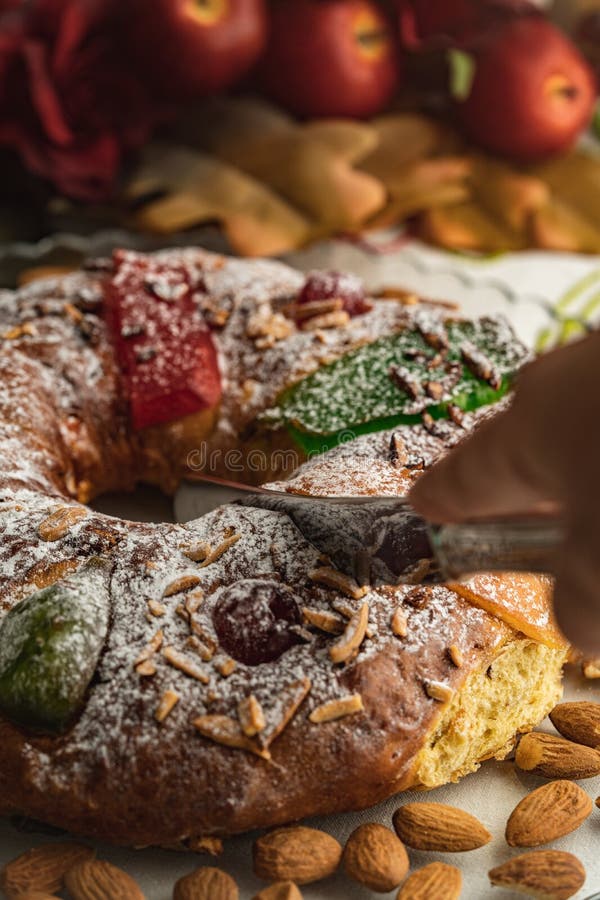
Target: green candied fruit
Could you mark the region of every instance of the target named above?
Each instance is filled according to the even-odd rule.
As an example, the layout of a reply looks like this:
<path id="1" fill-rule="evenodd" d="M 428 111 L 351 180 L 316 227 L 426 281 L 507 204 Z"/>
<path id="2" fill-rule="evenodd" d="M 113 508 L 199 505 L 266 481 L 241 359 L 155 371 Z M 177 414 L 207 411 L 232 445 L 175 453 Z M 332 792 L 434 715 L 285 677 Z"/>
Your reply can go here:
<path id="1" fill-rule="evenodd" d="M 56 733 L 65 729 L 80 709 L 93 676 L 106 638 L 109 618 L 108 563 L 94 558 L 72 575 L 30 596 L 12 609 L 0 624 L 0 712 L 15 723 L 44 732 Z"/>
<path id="2" fill-rule="evenodd" d="M 422 414 L 427 411 L 434 419 L 447 418 L 450 404 L 467 411 L 499 401 L 509 389 L 514 375 L 528 357 L 528 351 L 518 340 L 506 322 L 500 318 L 484 318 L 474 321 L 455 320 L 445 324 L 449 346 L 440 365 L 426 364 L 436 355 L 417 328 L 408 329 L 365 345 L 324 366 L 281 393 L 275 407 L 263 414 L 263 422 L 270 427 L 283 427 L 306 452 L 321 452 L 353 436 L 394 427 L 401 424 L 416 424 L 422 421 Z M 422 386 L 429 381 L 444 381 L 446 364 L 454 364 L 459 372 L 443 402 L 437 402 L 423 393 L 418 402 L 389 377 L 392 367 L 399 364 Z M 475 374 L 464 364 L 461 349 L 467 342 L 485 355 L 498 375 L 499 383 L 493 386 Z"/>

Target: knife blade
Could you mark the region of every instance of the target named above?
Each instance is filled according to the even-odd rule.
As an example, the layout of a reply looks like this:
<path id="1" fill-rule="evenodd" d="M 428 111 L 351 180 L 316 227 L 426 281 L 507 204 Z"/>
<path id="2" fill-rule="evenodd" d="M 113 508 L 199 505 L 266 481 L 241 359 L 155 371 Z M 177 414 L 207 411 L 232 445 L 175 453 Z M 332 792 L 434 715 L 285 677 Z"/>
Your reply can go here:
<path id="1" fill-rule="evenodd" d="M 179 521 L 195 519 L 206 508 L 204 492 L 213 487 L 219 504 L 228 503 L 285 513 L 309 542 L 328 557 L 336 568 L 355 578 L 359 584 L 379 585 L 444 583 L 476 572 L 491 571 L 551 572 L 553 559 L 563 539 L 564 529 L 560 520 L 545 515 L 441 525 L 428 522 L 415 513 L 405 497 L 363 495 L 355 496 L 321 497 L 271 490 L 210 477 L 199 477 L 185 485 L 176 498 L 176 514 Z"/>

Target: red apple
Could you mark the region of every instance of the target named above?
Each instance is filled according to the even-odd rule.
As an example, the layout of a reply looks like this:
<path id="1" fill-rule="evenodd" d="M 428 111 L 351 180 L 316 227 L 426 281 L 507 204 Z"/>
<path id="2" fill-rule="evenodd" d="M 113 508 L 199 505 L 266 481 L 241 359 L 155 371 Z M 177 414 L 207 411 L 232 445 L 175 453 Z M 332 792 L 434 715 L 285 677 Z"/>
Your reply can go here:
<path id="1" fill-rule="evenodd" d="M 472 39 L 498 22 L 512 16 L 530 12 L 535 8 L 529 0 L 397 0 L 401 42 L 406 49 L 417 50 L 429 47 L 454 45 Z"/>
<path id="2" fill-rule="evenodd" d="M 270 40 L 259 71 L 263 87 L 270 97 L 295 114 L 304 117 L 346 116 L 360 118 L 376 114 L 389 102 L 398 84 L 399 76 L 397 49 L 389 23 L 377 5 L 369 0 L 281 0 L 273 7 Z"/>
<path id="3" fill-rule="evenodd" d="M 265 0 L 150 0 L 133 0 L 130 21 L 134 23 L 131 38 L 132 49 L 154 83 L 158 94 L 177 100 L 197 97 L 224 90 L 233 84 L 255 64 L 266 43 L 268 25 Z"/>
<path id="4" fill-rule="evenodd" d="M 567 150 L 590 122 L 595 104 L 596 86 L 592 70 L 572 42 L 560 31 L 541 15 L 530 15 L 513 19 L 488 32 L 468 47 L 475 64 L 474 78 L 466 99 L 456 104 L 466 131 L 472 139 L 494 153 L 522 161 L 538 160 Z"/>

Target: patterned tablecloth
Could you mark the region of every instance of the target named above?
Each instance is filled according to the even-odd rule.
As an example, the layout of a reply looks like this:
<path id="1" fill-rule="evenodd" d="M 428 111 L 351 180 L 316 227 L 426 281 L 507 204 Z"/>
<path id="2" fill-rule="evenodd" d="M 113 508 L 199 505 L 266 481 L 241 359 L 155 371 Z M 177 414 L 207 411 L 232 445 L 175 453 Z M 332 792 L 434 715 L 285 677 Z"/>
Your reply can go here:
<path id="1" fill-rule="evenodd" d="M 412 243 L 398 244 L 392 235 L 382 235 L 368 244 L 337 241 L 323 244 L 294 255 L 290 262 L 304 269 L 320 267 L 355 270 L 372 286 L 401 285 L 429 296 L 458 300 L 468 315 L 503 311 L 527 343 L 551 342 L 581 328 L 581 322 L 592 321 L 597 307 L 600 312 L 600 258 L 527 253 L 477 261 L 444 253 Z M 428 799 L 455 804 L 480 817 L 494 835 L 493 843 L 479 850 L 456 856 L 410 852 L 413 869 L 438 858 L 460 866 L 464 879 L 463 900 L 486 900 L 510 895 L 489 887 L 486 871 L 516 853 L 506 846 L 502 833 L 509 813 L 526 792 L 540 783 L 535 777 L 518 774 L 511 761 L 486 763 L 481 770 L 463 781 L 434 791 Z M 138 880 L 149 900 L 169 900 L 175 879 L 201 865 L 211 864 L 210 858 L 153 851 L 130 852 L 99 846 L 98 854 L 120 865 Z M 587 885 L 576 897 L 582 900 L 600 889 L 600 855 L 597 848 L 600 829 L 600 812 L 596 811 L 578 832 L 554 843 L 556 848 L 575 852 L 587 868 Z M 261 886 L 251 873 L 251 835 L 229 841 L 218 863 L 237 879 L 242 900 L 249 900 Z M 392 813 L 402 801 L 414 798 L 404 795 L 366 812 L 328 818 L 316 823 L 342 840 L 361 822 L 376 820 L 390 825 Z M 339 874 L 325 882 L 303 888 L 305 900 L 366 900 L 374 895 Z M 19 833 L 9 822 L 0 820 L 0 865 L 31 846 L 54 839 L 43 835 Z M 566 679 L 565 696 L 571 699 L 597 699 L 600 695 L 600 682 L 585 682 L 573 672 Z M 581 782 L 594 799 L 600 792 L 600 778 Z M 149 514 L 145 505 L 138 514 Z"/>

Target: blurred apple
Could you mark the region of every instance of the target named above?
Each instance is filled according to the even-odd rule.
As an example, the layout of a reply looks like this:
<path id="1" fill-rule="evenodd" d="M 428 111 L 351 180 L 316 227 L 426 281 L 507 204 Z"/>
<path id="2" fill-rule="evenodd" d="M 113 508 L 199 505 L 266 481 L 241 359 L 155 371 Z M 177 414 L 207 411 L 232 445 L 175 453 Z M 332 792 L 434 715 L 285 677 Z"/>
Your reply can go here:
<path id="1" fill-rule="evenodd" d="M 265 0 L 150 0 L 131 0 L 134 13 L 133 20 L 132 48 L 160 95 L 177 100 L 197 97 L 224 90 L 241 78 L 256 62 L 266 43 L 267 31 L 267 16 Z"/>
<path id="2" fill-rule="evenodd" d="M 466 131 L 473 140 L 494 153 L 522 161 L 532 161 L 566 151 L 590 122 L 595 104 L 596 86 L 592 70 L 575 46 L 566 36 L 541 15 L 528 15 L 510 20 L 489 31 L 468 46 L 469 57 L 474 65 L 471 83 L 464 92 L 464 99 L 457 101 L 457 109 Z"/>
<path id="3" fill-rule="evenodd" d="M 270 39 L 259 73 L 263 88 L 270 97 L 295 114 L 304 117 L 346 116 L 360 118 L 372 116 L 387 105 L 399 83 L 397 48 L 390 25 L 378 6 L 370 0 L 281 0 L 273 6 Z"/>
<path id="4" fill-rule="evenodd" d="M 406 49 L 413 50 L 443 46 L 454 45 L 474 38 L 498 22 L 510 17 L 530 12 L 536 7 L 528 0 L 397 0 L 401 42 Z"/>

